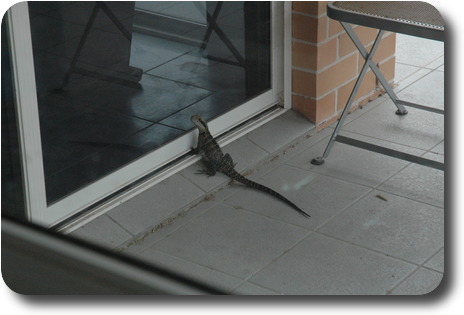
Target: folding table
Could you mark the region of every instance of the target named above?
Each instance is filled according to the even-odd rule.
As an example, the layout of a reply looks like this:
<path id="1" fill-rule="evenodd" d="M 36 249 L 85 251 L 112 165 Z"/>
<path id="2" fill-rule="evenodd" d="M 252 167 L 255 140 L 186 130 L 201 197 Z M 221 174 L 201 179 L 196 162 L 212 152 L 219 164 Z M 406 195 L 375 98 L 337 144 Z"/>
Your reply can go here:
<path id="1" fill-rule="evenodd" d="M 376 145 L 339 135 L 345 119 L 348 114 L 357 92 L 368 69 L 369 66 L 397 108 L 396 115 L 404 115 L 408 113 L 404 106 L 411 107 L 444 115 L 444 110 L 400 100 L 386 80 L 373 60 L 374 55 L 385 31 L 395 32 L 438 41 L 444 41 L 444 24 L 440 13 L 432 6 L 426 2 L 403 1 L 387 1 L 383 2 L 363 1 L 336 1 L 328 4 L 327 11 L 328 17 L 339 21 L 359 51 L 365 61 L 357 80 L 326 148 L 322 156 L 313 159 L 311 163 L 315 165 L 323 164 L 330 152 L 335 141 L 382 154 L 438 169 L 444 171 L 444 163 L 438 162 Z M 350 24 L 355 24 L 380 29 L 369 53 L 366 50 Z"/>

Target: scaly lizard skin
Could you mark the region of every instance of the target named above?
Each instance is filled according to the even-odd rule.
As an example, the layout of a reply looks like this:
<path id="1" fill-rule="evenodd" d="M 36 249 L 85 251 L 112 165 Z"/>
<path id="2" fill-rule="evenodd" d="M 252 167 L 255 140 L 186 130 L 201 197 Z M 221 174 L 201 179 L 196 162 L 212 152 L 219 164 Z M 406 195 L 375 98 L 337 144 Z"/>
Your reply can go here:
<path id="1" fill-rule="evenodd" d="M 220 147 L 209 131 L 206 121 L 197 115 L 191 116 L 191 121 L 195 124 L 199 131 L 198 143 L 196 148 L 192 149 L 195 154 L 203 152 L 207 163 L 208 169 L 201 171 L 201 173 L 205 173 L 212 177 L 218 171 L 239 182 L 251 188 L 253 188 L 269 194 L 283 201 L 295 209 L 301 214 L 309 218 L 310 216 L 293 203 L 283 196 L 275 191 L 267 187 L 247 179 L 235 170 L 233 161 L 230 155 L 223 153 Z"/>

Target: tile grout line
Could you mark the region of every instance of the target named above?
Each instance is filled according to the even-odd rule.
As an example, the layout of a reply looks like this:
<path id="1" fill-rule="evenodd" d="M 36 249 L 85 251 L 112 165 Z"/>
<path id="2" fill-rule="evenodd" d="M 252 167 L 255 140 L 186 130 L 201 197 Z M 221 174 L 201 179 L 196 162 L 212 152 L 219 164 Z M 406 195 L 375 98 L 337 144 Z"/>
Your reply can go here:
<path id="1" fill-rule="evenodd" d="M 312 230 L 287 222 L 268 216 L 253 211 L 245 208 L 239 210 L 259 216 L 264 217 L 272 221 L 276 221 L 283 224 L 295 227 L 302 230 L 306 231 L 305 235 L 292 246 L 281 253 L 277 256 L 271 259 L 269 263 L 266 264 L 248 276 L 243 279 L 241 278 L 237 278 L 243 280 L 243 281 L 238 287 L 249 280 L 253 276 L 267 266 L 276 260 L 280 257 L 284 255 L 290 250 L 314 232 Z M 151 249 L 158 250 L 164 253 L 183 260 L 189 262 L 199 265 L 224 274 L 232 276 L 236 278 L 238 276 L 228 274 L 223 271 L 215 269 L 211 267 L 203 265 L 199 263 L 190 261 L 180 257 L 176 256 L 171 253 L 167 253 L 160 249 L 156 249 L 151 247 L 146 248 Z M 220 204 L 230 207 L 233 207 L 227 204 L 223 201 L 213 205 L 203 212 L 200 216 L 205 215 L 211 208 Z M 176 229 L 163 237 L 163 238 L 157 241 L 156 243 L 178 230 Z M 264 287 L 261 285 L 257 285 L 264 288 L 280 294 L 282 292 L 277 292 L 270 288 Z"/>
<path id="2" fill-rule="evenodd" d="M 385 142 L 391 144 L 400 146 L 414 150 L 422 151 L 420 156 L 428 152 L 443 141 L 444 140 L 442 140 L 434 145 L 430 149 L 426 149 L 417 147 L 415 147 L 405 144 L 397 142 L 393 142 L 393 141 L 375 137 L 356 132 L 357 131 L 353 131 L 343 130 L 343 129 L 339 132 L 344 132 L 349 133 L 378 141 Z M 347 125 L 351 123 L 351 122 L 347 124 Z"/>
<path id="3" fill-rule="evenodd" d="M 428 75 L 434 71 L 436 71 L 426 68 L 422 68 L 421 66 L 421 68 L 412 74 L 400 81 L 401 82 L 402 82 L 413 76 L 415 74 L 422 70 L 426 70 L 428 72 L 422 75 L 414 81 L 405 86 L 400 89 L 394 88 L 394 90 L 395 94 L 399 95 L 400 93 L 414 84 L 421 80 Z"/>
<path id="4" fill-rule="evenodd" d="M 444 207 L 429 203 L 421 200 L 417 200 L 410 197 L 401 195 L 397 193 L 389 192 L 390 191 L 379 189 L 378 187 L 373 190 L 377 191 L 382 192 L 395 196 L 412 201 L 426 205 L 443 210 L 444 210 Z M 396 173 L 395 175 L 397 175 Z"/>
<path id="5" fill-rule="evenodd" d="M 120 245 L 122 251 L 135 244 L 142 243 L 145 239 L 147 237 L 157 232 L 161 229 L 174 223 L 177 218 L 182 217 L 186 215 L 194 208 L 203 202 L 208 198 L 208 193 L 206 196 L 198 198 L 197 199 L 178 209 L 170 216 L 165 218 L 159 223 L 135 235 L 129 240 Z M 169 236 L 180 228 L 186 224 L 197 217 L 194 217 L 182 224 L 156 241 L 153 245 L 164 239 Z M 213 207 L 220 203 L 218 202 L 214 202 L 201 212 L 198 216 L 202 215 L 209 211 Z M 151 248 L 149 246 L 145 248 Z"/>
<path id="6" fill-rule="evenodd" d="M 416 273 L 420 270 L 423 269 L 424 269 L 438 273 L 442 275 L 444 275 L 444 273 L 440 271 L 435 270 L 431 268 L 423 266 L 423 264 L 418 266 L 408 274 L 398 283 L 391 288 L 392 289 L 387 290 L 386 294 L 389 295 L 397 288 L 404 283 L 409 279 Z M 432 258 L 436 253 L 433 255 L 428 260 Z M 439 252 L 438 250 L 437 254 Z"/>
<path id="7" fill-rule="evenodd" d="M 318 172 L 311 169 L 306 169 L 293 165 L 289 164 L 285 164 L 286 166 L 294 168 L 305 171 L 311 172 L 334 179 L 344 182 L 348 184 L 352 184 L 360 186 L 369 189 L 369 192 L 376 191 L 387 193 L 405 199 L 437 208 L 444 209 L 443 207 L 420 200 L 414 199 L 413 198 L 396 193 L 385 190 L 378 188 L 409 166 L 416 164 L 410 163 L 403 168 L 399 170 L 386 179 L 382 182 L 374 186 L 369 186 L 365 184 L 350 181 L 344 178 L 339 178 L 332 175 Z"/>
<path id="8" fill-rule="evenodd" d="M 400 280 L 397 284 L 392 286 L 390 289 L 386 290 L 385 295 L 391 295 L 395 289 L 399 287 L 402 284 L 408 279 L 414 275 L 421 267 L 420 266 L 416 266 L 412 271 L 404 276 L 402 280 L 401 278 Z"/>
<path id="9" fill-rule="evenodd" d="M 405 263 L 419 267 L 422 265 L 419 263 L 412 262 L 400 257 L 386 253 L 361 245 L 351 242 L 347 240 L 330 235 L 318 230 L 313 232 L 329 238 L 348 244 L 368 251 L 380 255 L 400 261 L 404 263 Z"/>
<path id="10" fill-rule="evenodd" d="M 279 295 L 280 295 L 284 294 L 273 289 L 265 287 L 260 284 L 255 284 L 257 283 L 250 282 L 246 280 L 243 280 L 239 285 L 231 290 L 232 292 L 232 294 L 236 294 L 240 295 L 242 293 L 238 290 L 237 290 L 239 287 L 245 284 L 249 284 L 254 285 L 265 290 L 267 290 Z M 255 295 L 254 293 L 253 295 Z"/>
<path id="11" fill-rule="evenodd" d="M 128 241 L 132 240 L 135 236 L 135 235 L 128 230 L 122 225 L 111 217 L 111 216 L 107 214 L 109 213 L 105 213 L 102 217 L 106 216 L 111 221 L 114 223 L 124 231 L 130 235 L 131 237 L 127 240 L 121 244 L 115 247 L 115 249 L 117 249 Z"/>
<path id="12" fill-rule="evenodd" d="M 148 73 L 148 72 L 152 71 L 157 68 L 165 65 L 175 60 L 191 53 L 191 52 L 196 49 L 193 46 L 192 49 L 187 51 L 187 52 L 181 54 L 173 58 L 163 62 L 162 63 L 155 66 L 144 71 L 143 73 L 147 75 L 153 75 Z"/>
<path id="13" fill-rule="evenodd" d="M 429 267 L 423 266 L 426 264 L 435 256 L 441 251 L 445 249 L 445 246 L 444 246 L 439 249 L 432 255 L 424 261 L 421 265 L 421 267 L 444 274 L 444 271 L 437 270 L 431 267 Z"/>
<path id="14" fill-rule="evenodd" d="M 247 134 L 243 137 L 246 137 L 247 141 L 248 140 L 253 144 L 264 151 L 268 154 L 268 156 L 273 154 L 274 153 L 270 152 L 254 141 L 250 138 L 249 139 L 248 134 Z"/>
<path id="15" fill-rule="evenodd" d="M 214 271 L 241 281 L 239 285 L 229 290 L 232 291 L 242 285 L 245 280 L 235 275 L 230 274 L 220 270 L 218 270 L 212 267 L 204 265 L 200 263 L 189 260 L 179 256 L 177 256 L 171 253 L 163 251 L 162 249 L 154 248 L 150 247 L 146 247 L 146 248 L 137 254 L 136 256 L 140 256 L 141 253 L 147 251 L 155 252 L 158 251 L 165 255 L 166 255 L 175 259 L 177 259 L 184 263 L 187 263 L 202 267 L 203 268 L 207 269 L 209 271 Z"/>
<path id="16" fill-rule="evenodd" d="M 302 242 L 315 233 L 314 231 L 308 230 L 307 231 L 308 233 L 299 240 L 292 246 L 283 251 L 282 253 L 271 259 L 270 260 L 267 264 L 263 265 L 259 270 L 257 270 L 249 275 L 249 276 L 244 280 L 248 282 L 251 278 L 282 257 Z M 275 289 L 265 287 L 263 288 L 270 289 L 271 291 L 275 291 Z M 283 294 L 283 292 L 282 292 L 278 292 L 276 293 Z M 249 282 L 254 284 L 256 284 L 253 282 Z"/>

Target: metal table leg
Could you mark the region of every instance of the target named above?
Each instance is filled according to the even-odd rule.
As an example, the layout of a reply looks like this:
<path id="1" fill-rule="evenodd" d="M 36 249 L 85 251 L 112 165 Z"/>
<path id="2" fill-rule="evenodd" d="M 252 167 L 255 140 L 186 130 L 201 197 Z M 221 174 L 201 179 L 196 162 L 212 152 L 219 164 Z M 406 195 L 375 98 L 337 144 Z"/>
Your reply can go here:
<path id="1" fill-rule="evenodd" d="M 315 165 L 320 165 L 324 163 L 324 159 L 327 158 L 330 152 L 339 132 L 350 109 L 357 93 L 361 85 L 363 79 L 369 67 L 377 66 L 373 63 L 372 59 L 380 43 L 381 39 L 383 35 L 383 30 L 379 31 L 370 52 L 368 53 L 348 24 L 345 25 L 352 31 L 349 33 L 350 37 L 356 38 L 356 41 L 354 40 L 356 46 L 361 45 L 363 51 L 360 51 L 365 60 L 364 64 L 353 89 L 350 95 L 348 100 L 335 129 L 323 154 L 321 157 L 316 157 L 310 162 Z M 342 22 L 342 26 L 343 25 L 346 24 Z"/>

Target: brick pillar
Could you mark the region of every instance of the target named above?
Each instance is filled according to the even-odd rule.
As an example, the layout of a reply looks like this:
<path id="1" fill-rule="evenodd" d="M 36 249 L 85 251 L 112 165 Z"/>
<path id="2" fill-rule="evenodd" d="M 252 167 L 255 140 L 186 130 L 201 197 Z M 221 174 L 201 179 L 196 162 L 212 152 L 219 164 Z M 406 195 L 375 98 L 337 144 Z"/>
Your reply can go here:
<path id="1" fill-rule="evenodd" d="M 293 108 L 321 128 L 335 121 L 339 116 L 348 98 L 363 64 L 363 59 L 338 21 L 331 20 L 327 17 L 326 10 L 327 1 L 293 1 L 292 8 L 292 95 Z M 373 59 L 378 65 L 391 85 L 394 77 L 396 34 L 386 33 Z M 368 102 L 382 93 L 379 84 L 371 70 L 369 69 L 357 94 L 353 109 Z M 355 31 L 369 52 L 378 31 L 369 27 L 354 26 Z"/>

